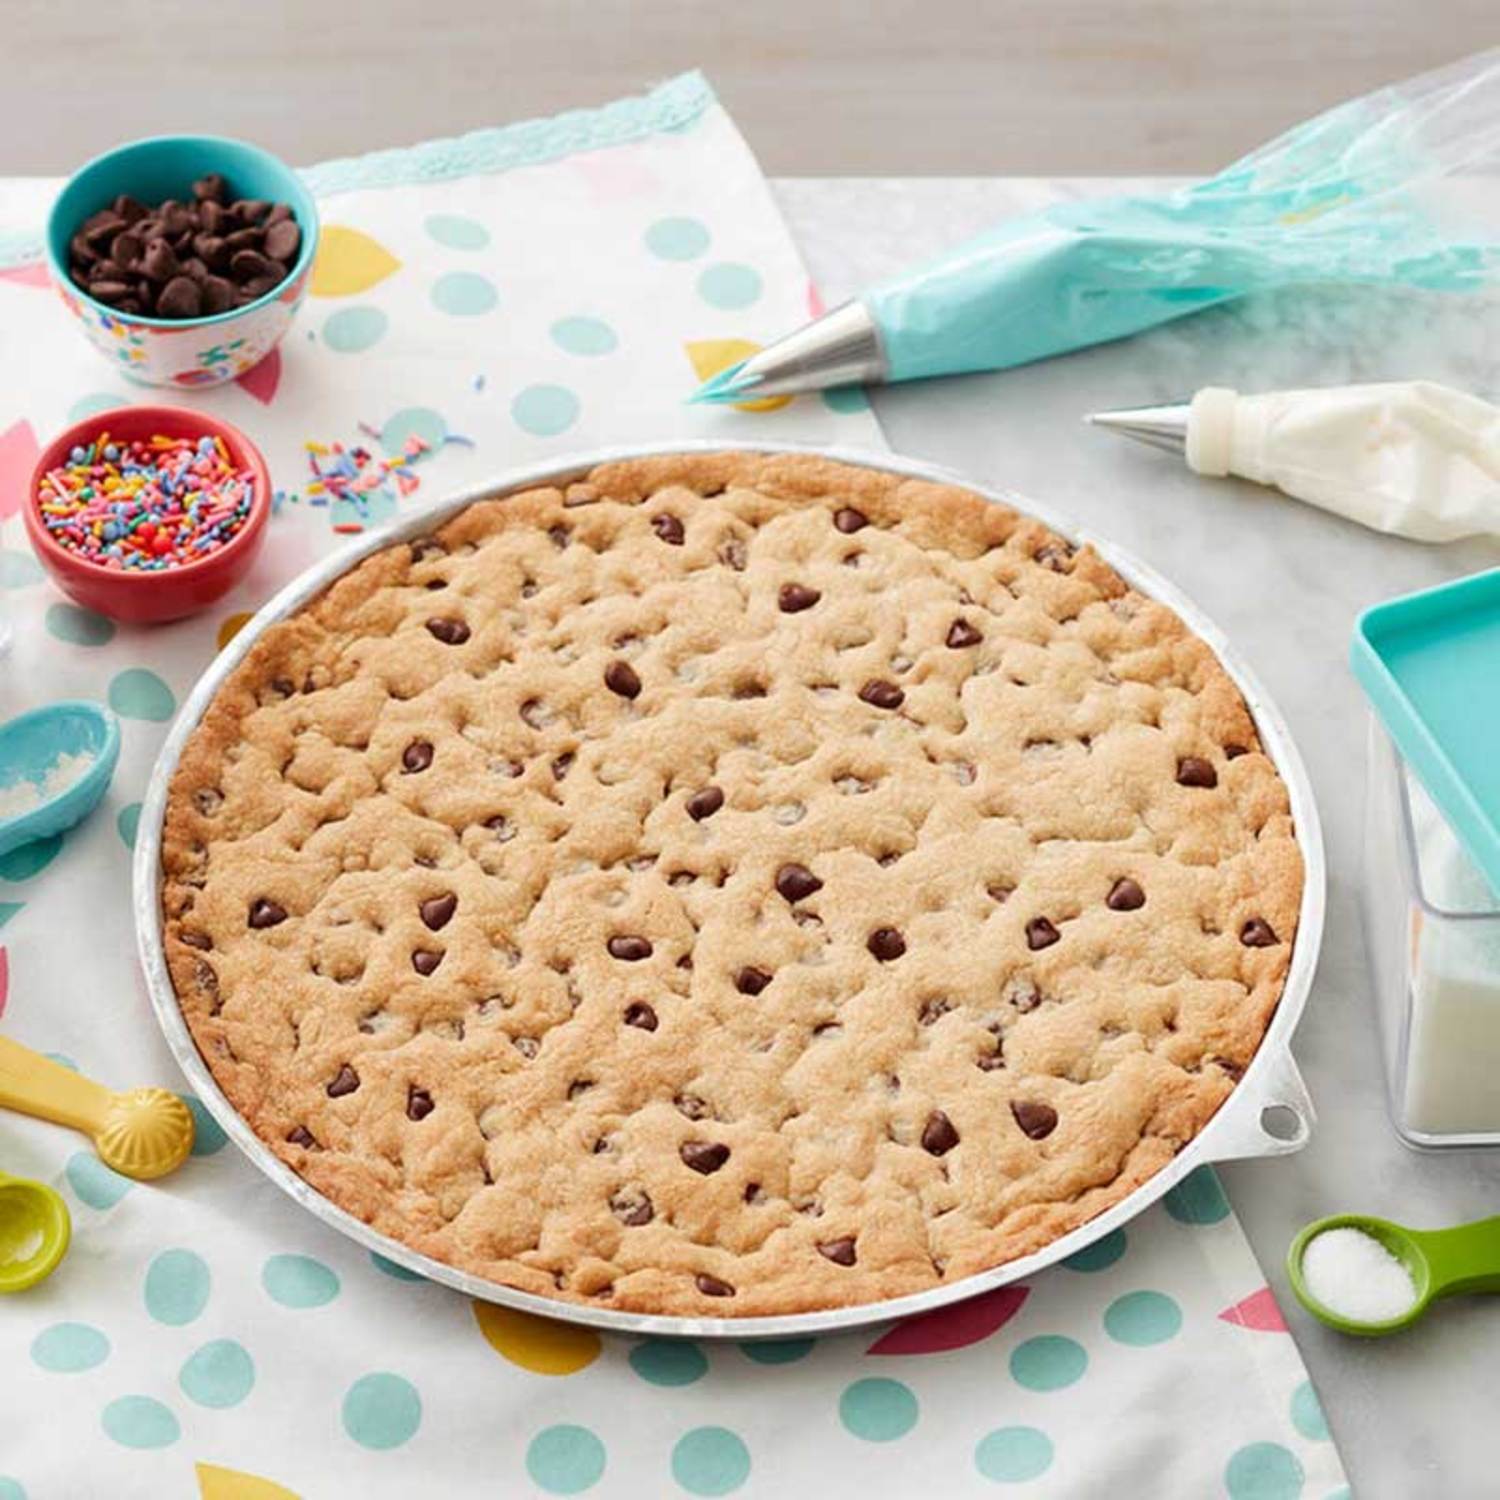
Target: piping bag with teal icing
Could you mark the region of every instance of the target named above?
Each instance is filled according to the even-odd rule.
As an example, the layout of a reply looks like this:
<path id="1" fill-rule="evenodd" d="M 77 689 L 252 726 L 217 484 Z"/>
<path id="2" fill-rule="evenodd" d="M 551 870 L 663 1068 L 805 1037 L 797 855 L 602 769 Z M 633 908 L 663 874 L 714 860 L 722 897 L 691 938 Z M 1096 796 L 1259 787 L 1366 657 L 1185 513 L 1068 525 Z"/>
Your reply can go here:
<path id="1" fill-rule="evenodd" d="M 1193 471 L 1215 477 L 1234 475 L 1266 485 L 1375 529 L 1425 542 L 1445 542 L 1476 535 L 1500 535 L 1500 409 L 1477 397 L 1432 382 L 1409 381 L 1243 395 L 1213 386 L 1198 391 L 1189 404 L 1095 413 L 1090 422 L 1183 455 Z"/>
<path id="2" fill-rule="evenodd" d="M 1126 336 L 1246 294 L 1302 283 L 1396 285 L 1441 292 L 1473 292 L 1500 278 L 1500 229 L 1472 222 L 1460 202 L 1477 209 L 1494 191 L 1453 194 L 1450 178 L 1500 169 L 1500 48 L 1343 104 L 1270 142 L 1204 183 L 1156 197 L 1121 196 L 1057 204 L 1041 212 L 1006 221 L 938 258 L 871 290 L 705 382 L 691 400 L 718 405 L 857 382 L 895 381 L 1016 366 Z"/>

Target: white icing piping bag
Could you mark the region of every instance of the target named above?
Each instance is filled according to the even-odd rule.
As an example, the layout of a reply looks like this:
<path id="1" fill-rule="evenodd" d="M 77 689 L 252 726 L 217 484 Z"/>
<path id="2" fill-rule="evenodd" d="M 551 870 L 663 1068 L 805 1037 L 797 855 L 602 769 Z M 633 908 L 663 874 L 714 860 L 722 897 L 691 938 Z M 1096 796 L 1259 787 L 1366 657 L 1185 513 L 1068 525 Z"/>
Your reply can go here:
<path id="1" fill-rule="evenodd" d="M 1183 454 L 1192 470 L 1213 477 L 1236 475 L 1277 489 L 1371 528 L 1425 542 L 1444 542 L 1475 535 L 1500 535 L 1500 409 L 1473 396 L 1431 382 L 1415 381 L 1241 395 L 1226 388 L 1204 387 L 1186 404 L 1094 413 L 1087 420 L 1136 439 Z"/>

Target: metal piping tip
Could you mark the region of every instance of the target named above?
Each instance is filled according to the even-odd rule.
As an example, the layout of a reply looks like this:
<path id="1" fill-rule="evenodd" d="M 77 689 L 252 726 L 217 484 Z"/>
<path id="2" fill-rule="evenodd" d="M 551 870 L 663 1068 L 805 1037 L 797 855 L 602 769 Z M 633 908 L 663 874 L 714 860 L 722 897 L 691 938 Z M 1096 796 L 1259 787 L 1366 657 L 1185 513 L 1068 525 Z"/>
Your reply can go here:
<path id="1" fill-rule="evenodd" d="M 839 307 L 705 381 L 689 399 L 690 403 L 718 405 L 788 395 L 836 386 L 885 380 L 887 368 L 875 322 L 863 303 L 854 300 Z"/>
<path id="2" fill-rule="evenodd" d="M 1185 403 L 1092 413 L 1087 416 L 1087 422 L 1179 455 L 1185 452 L 1191 412 L 1191 404 Z"/>

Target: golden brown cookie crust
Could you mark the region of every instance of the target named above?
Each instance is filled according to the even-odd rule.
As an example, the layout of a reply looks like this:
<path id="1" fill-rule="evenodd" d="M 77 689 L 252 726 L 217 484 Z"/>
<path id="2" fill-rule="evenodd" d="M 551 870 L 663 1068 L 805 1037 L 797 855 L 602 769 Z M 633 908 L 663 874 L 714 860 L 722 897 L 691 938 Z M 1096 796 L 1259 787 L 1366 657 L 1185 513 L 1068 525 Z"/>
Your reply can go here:
<path id="1" fill-rule="evenodd" d="M 379 1231 L 464 1271 L 555 1299 L 669 1315 L 764 1316 L 863 1303 L 929 1289 L 1039 1249 L 1131 1193 L 1202 1129 L 1252 1058 L 1282 992 L 1303 884 L 1287 794 L 1237 689 L 1207 645 L 1088 550 L 973 492 L 812 457 L 732 453 L 670 455 L 605 464 L 578 483 L 474 503 L 427 541 L 377 552 L 255 643 L 189 738 L 171 785 L 163 850 L 166 955 L 188 1025 L 218 1083 L 262 1139 L 321 1193 Z"/>

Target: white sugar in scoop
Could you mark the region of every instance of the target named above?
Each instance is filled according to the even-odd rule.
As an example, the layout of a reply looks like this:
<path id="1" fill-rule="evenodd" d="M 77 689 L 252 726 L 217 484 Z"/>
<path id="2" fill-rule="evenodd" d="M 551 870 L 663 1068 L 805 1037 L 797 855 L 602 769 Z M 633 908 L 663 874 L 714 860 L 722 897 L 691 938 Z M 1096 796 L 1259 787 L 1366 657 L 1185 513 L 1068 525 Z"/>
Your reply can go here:
<path id="1" fill-rule="evenodd" d="M 1364 1323 L 1380 1323 L 1404 1316 L 1416 1306 L 1420 1296 L 1408 1268 L 1376 1239 L 1358 1228 L 1338 1227 L 1319 1232 L 1306 1246 L 1301 1256 L 1301 1275 L 1309 1293 L 1330 1312 L 1349 1320 Z"/>

